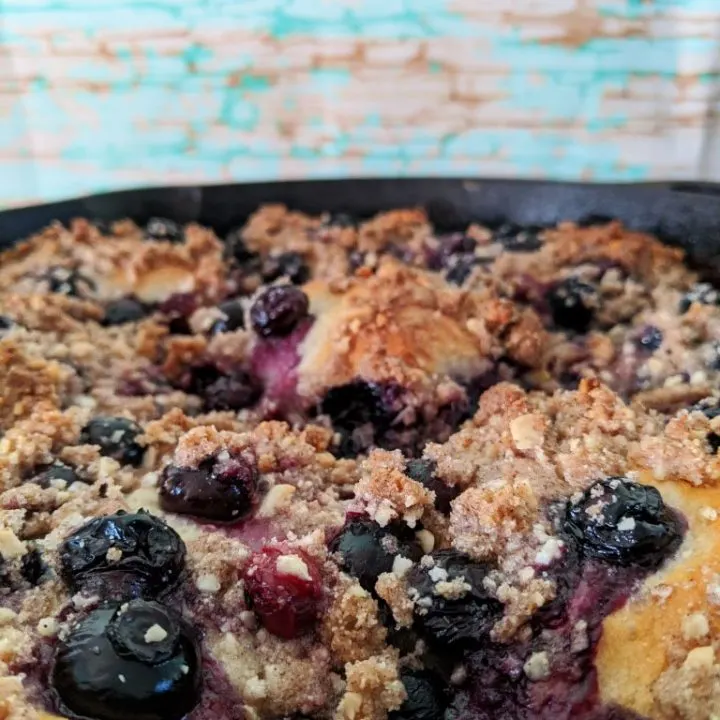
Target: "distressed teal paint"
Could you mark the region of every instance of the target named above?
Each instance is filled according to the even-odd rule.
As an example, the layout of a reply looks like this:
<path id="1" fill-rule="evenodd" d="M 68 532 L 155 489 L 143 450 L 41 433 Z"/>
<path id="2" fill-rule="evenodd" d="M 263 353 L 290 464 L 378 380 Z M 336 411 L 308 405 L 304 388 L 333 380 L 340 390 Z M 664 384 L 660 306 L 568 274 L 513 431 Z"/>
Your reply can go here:
<path id="1" fill-rule="evenodd" d="M 491 173 L 576 179 L 635 180 L 654 176 L 656 156 L 632 162 L 622 135 L 637 122 L 631 110 L 607 102 L 641 79 L 670 83 L 684 67 L 699 68 L 697 88 L 720 83 L 720 51 L 703 26 L 693 35 L 594 37 L 579 45 L 533 40 L 526 26 L 490 24 L 479 0 L 144 0 L 0 0 L 0 73 L 0 145 L 0 206 L 149 183 L 275 180 L 289 173 L 309 177 L 444 175 L 455 176 Z M 672 12 L 687 18 L 720 16 L 719 0 L 627 0 L 623 3 L 588 0 L 601 18 L 639 23 Z M 523 18 L 538 2 L 516 0 L 507 7 Z M 9 56 L 35 68 L 22 76 Z M 479 76 L 485 95 L 473 100 L 474 82 Z M 445 124 L 444 113 L 463 120 Z M 464 102 L 452 95 L 469 93 Z"/>

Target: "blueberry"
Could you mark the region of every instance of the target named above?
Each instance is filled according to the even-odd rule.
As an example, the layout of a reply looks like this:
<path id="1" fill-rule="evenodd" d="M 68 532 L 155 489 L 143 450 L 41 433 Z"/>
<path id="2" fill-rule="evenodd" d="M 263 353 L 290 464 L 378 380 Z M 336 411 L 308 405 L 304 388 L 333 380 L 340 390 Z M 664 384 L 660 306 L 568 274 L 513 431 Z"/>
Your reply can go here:
<path id="1" fill-rule="evenodd" d="M 168 328 L 171 334 L 178 335 L 188 335 L 192 334 L 189 324 L 188 319 L 195 311 L 198 307 L 198 300 L 196 295 L 191 292 L 186 293 L 174 293 L 157 306 L 158 311 L 167 317 L 168 321 Z"/>
<path id="2" fill-rule="evenodd" d="M 707 441 L 711 454 L 714 455 L 720 450 L 720 435 L 714 432 L 710 432 L 707 436 Z"/>
<path id="3" fill-rule="evenodd" d="M 340 429 L 350 431 L 370 423 L 381 429 L 387 426 L 391 421 L 394 415 L 392 397 L 389 408 L 386 402 L 386 398 L 381 385 L 370 383 L 360 380 L 356 380 L 341 386 L 331 388 L 327 393 L 320 406 L 321 413 L 330 416 L 334 426 Z"/>
<path id="4" fill-rule="evenodd" d="M 51 487 L 53 482 L 59 480 L 65 482 L 68 486 L 81 480 L 73 468 L 57 460 L 49 464 L 35 467 L 29 480 L 34 483 L 45 489 Z"/>
<path id="5" fill-rule="evenodd" d="M 188 390 L 204 399 L 204 407 L 206 411 L 237 411 L 251 406 L 257 401 L 262 393 L 262 389 L 258 382 L 247 372 L 239 368 L 234 370 L 229 375 L 224 375 L 213 365 L 205 365 L 192 368 Z"/>
<path id="6" fill-rule="evenodd" d="M 184 232 L 182 226 L 171 220 L 163 218 L 153 217 L 147 223 L 145 229 L 145 237 L 150 240 L 157 241 L 163 241 L 173 243 L 180 243 L 184 241 Z"/>
<path id="7" fill-rule="evenodd" d="M 223 313 L 224 317 L 214 322 L 210 329 L 210 334 L 212 335 L 234 331 L 245 327 L 244 308 L 240 300 L 234 299 L 222 303 L 218 306 L 218 310 Z"/>
<path id="8" fill-rule="evenodd" d="M 7 331 L 11 330 L 15 326 L 15 322 L 9 317 L 4 315 L 0 315 L 0 337 Z"/>
<path id="9" fill-rule="evenodd" d="M 587 332 L 594 316 L 595 310 L 600 302 L 596 287 L 572 277 L 556 284 L 550 291 L 547 297 L 554 323 L 559 327 L 581 333 Z"/>
<path id="10" fill-rule="evenodd" d="M 309 304 L 307 296 L 299 289 L 291 285 L 282 285 L 268 288 L 256 299 L 251 308 L 250 315 L 252 326 L 256 333 L 263 337 L 277 337 L 289 335 L 300 321 L 308 316 Z"/>
<path id="11" fill-rule="evenodd" d="M 284 276 L 288 278 L 290 282 L 296 285 L 301 285 L 307 282 L 310 276 L 310 270 L 303 257 L 298 252 L 287 252 L 275 256 L 271 256 L 265 259 L 262 269 L 262 275 L 263 279 L 266 283 L 270 283 Z"/>
<path id="12" fill-rule="evenodd" d="M 126 418 L 101 416 L 93 419 L 83 428 L 80 438 L 80 444 L 98 445 L 103 456 L 111 457 L 124 465 L 140 466 L 146 449 L 136 442 L 136 437 L 142 433 L 142 429 L 134 422 Z"/>
<path id="13" fill-rule="evenodd" d="M 720 305 L 720 292 L 709 283 L 697 283 L 693 288 L 684 295 L 680 302 L 679 309 L 681 313 L 687 312 L 693 304 L 710 305 Z"/>
<path id="14" fill-rule="evenodd" d="M 168 465 L 163 472 L 159 489 L 161 506 L 166 511 L 181 514 L 187 514 L 219 522 L 237 521 L 246 515 L 252 508 L 257 492 L 258 475 L 256 465 L 241 456 L 231 456 L 226 451 L 217 456 L 209 458 L 202 462 L 198 468 L 191 468 Z"/>
<path id="15" fill-rule="evenodd" d="M 657 566 L 677 548 L 681 540 L 682 530 L 677 516 L 666 507 L 659 492 L 655 488 L 639 484 L 620 477 L 610 477 L 594 483 L 582 496 L 578 502 L 568 502 L 565 511 L 564 530 L 577 541 L 585 555 L 621 565 Z"/>
<path id="16" fill-rule="evenodd" d="M 506 251 L 510 252 L 523 253 L 534 252 L 542 247 L 542 240 L 538 237 L 543 228 L 536 226 L 523 227 L 512 223 L 507 223 L 500 226 L 493 234 L 494 239 L 501 244 Z"/>
<path id="17" fill-rule="evenodd" d="M 60 701 L 60 708 L 65 714 L 101 720 L 181 720 L 195 707 L 200 698 L 202 678 L 201 656 L 197 635 L 174 611 L 158 603 L 135 600 L 124 605 L 105 607 L 92 611 L 71 630 L 70 634 L 58 644 L 52 674 L 52 686 Z"/>
<path id="18" fill-rule="evenodd" d="M 21 559 L 21 564 L 20 571 L 22 576 L 31 586 L 36 587 L 41 584 L 47 572 L 48 568 L 44 561 L 40 552 L 37 548 L 31 548 Z"/>
<path id="19" fill-rule="evenodd" d="M 422 458 L 407 460 L 405 468 L 405 474 L 412 479 L 420 483 L 428 489 L 435 493 L 435 507 L 441 512 L 446 514 L 450 512 L 452 499 L 453 501 L 459 493 L 459 489 L 455 487 L 447 485 L 435 475 L 436 467 L 436 462 L 432 460 Z"/>
<path id="20" fill-rule="evenodd" d="M 81 589 L 100 594 L 104 598 L 154 597 L 172 589 L 184 568 L 186 550 L 183 542 L 176 532 L 160 519 L 142 511 L 130 514 L 122 512 L 94 519 L 77 530 L 65 540 L 60 549 L 61 576 L 73 590 Z"/>
<path id="21" fill-rule="evenodd" d="M 404 526 L 382 527 L 368 519 L 356 519 L 350 521 L 343 529 L 329 544 L 330 551 L 339 555 L 341 568 L 350 575 L 357 578 L 363 588 L 372 592 L 380 574 L 391 571 L 396 557 L 402 556 L 417 562 L 422 555 L 422 551 L 413 533 Z"/>
<path id="22" fill-rule="evenodd" d="M 400 709 L 389 713 L 388 720 L 443 720 L 446 707 L 446 702 L 441 688 L 432 674 L 426 671 L 412 670 L 405 670 L 400 673 L 400 678 L 405 688 L 407 696 Z"/>
<path id="23" fill-rule="evenodd" d="M 106 326 L 115 326 L 138 321 L 142 319 L 146 316 L 146 311 L 144 306 L 138 301 L 131 298 L 123 298 L 108 303 L 105 307 L 105 313 L 102 324 Z"/>
<path id="24" fill-rule="evenodd" d="M 431 644 L 449 649 L 464 649 L 483 643 L 492 627 L 502 614 L 502 604 L 487 594 L 483 582 L 489 571 L 489 566 L 475 562 L 465 555 L 454 550 L 440 550 L 431 554 L 435 564 L 431 567 L 417 566 L 408 573 L 407 582 L 418 598 L 415 607 L 415 624 Z M 436 582 L 443 581 L 461 580 L 470 587 L 460 598 L 447 598 L 435 592 Z"/>
<path id="25" fill-rule="evenodd" d="M 698 402 L 689 409 L 690 412 L 698 411 L 703 413 L 707 418 L 711 420 L 720 415 L 720 402 L 715 398 L 709 397 Z"/>
<path id="26" fill-rule="evenodd" d="M 654 326 L 647 326 L 642 329 L 641 333 L 637 339 L 637 344 L 640 349 L 652 352 L 656 351 L 661 345 L 663 341 L 663 334 L 661 330 Z"/>
<path id="27" fill-rule="evenodd" d="M 239 228 L 230 232 L 225 239 L 225 257 L 240 265 L 253 264 L 258 258 L 258 254 L 248 248 L 242 236 L 243 229 Z"/>
<path id="28" fill-rule="evenodd" d="M 473 255 L 464 254 L 453 257 L 448 263 L 449 268 L 446 274 L 446 280 L 450 283 L 461 287 L 468 278 L 477 264 L 477 258 Z"/>
<path id="29" fill-rule="evenodd" d="M 75 269 L 58 266 L 52 266 L 38 279 L 47 284 L 48 292 L 60 294 L 73 297 L 86 297 L 92 294 L 96 288 L 95 283 L 89 278 L 83 275 Z"/>
<path id="30" fill-rule="evenodd" d="M 325 216 L 322 224 L 327 227 L 332 227 L 346 229 L 355 229 L 358 225 L 358 220 L 351 215 L 346 213 L 339 212 L 337 213 L 331 213 Z"/>

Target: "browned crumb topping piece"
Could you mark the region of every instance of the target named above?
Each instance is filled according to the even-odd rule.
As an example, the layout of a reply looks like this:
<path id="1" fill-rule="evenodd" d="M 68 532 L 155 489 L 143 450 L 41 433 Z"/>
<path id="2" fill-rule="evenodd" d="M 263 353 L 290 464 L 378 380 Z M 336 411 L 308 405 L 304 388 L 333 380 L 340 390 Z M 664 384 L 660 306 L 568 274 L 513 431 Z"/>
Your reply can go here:
<path id="1" fill-rule="evenodd" d="M 399 708 L 406 696 L 404 687 L 398 676 L 396 657 L 390 653 L 346 665 L 347 684 L 345 692 L 337 708 L 336 720 L 381 720 L 386 717 L 387 712 Z"/>

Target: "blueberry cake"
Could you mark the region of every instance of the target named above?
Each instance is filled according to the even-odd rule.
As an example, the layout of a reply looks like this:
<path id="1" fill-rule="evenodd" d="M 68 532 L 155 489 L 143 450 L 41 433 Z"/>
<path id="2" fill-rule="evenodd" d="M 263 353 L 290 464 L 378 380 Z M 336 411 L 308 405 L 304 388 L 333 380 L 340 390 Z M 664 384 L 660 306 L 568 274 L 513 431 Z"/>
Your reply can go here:
<path id="1" fill-rule="evenodd" d="M 421 209 L 397 210 L 364 220 L 329 214 L 315 217 L 268 205 L 223 239 L 204 227 L 155 218 L 141 228 L 131 222 L 58 224 L 0 254 L 0 720 L 571 720 L 712 720 L 720 710 L 720 294 L 685 264 L 682 252 L 615 223 L 547 228 L 473 225 L 455 233 L 436 232 Z"/>

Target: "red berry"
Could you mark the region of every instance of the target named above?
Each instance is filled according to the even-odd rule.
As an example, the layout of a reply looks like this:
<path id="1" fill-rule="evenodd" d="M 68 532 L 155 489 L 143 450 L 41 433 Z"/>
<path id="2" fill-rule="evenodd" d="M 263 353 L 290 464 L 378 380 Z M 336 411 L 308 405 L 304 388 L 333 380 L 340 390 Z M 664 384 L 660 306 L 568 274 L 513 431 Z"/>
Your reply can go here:
<path id="1" fill-rule="evenodd" d="M 319 615 L 323 596 L 321 577 L 315 561 L 301 550 L 266 546 L 252 557 L 245 579 L 246 598 L 263 626 L 274 635 L 287 639 L 295 638 L 312 628 Z"/>

